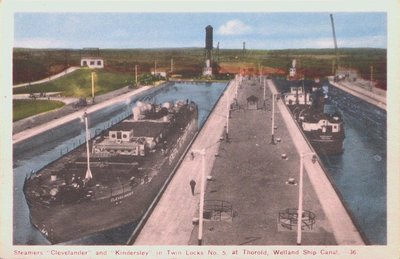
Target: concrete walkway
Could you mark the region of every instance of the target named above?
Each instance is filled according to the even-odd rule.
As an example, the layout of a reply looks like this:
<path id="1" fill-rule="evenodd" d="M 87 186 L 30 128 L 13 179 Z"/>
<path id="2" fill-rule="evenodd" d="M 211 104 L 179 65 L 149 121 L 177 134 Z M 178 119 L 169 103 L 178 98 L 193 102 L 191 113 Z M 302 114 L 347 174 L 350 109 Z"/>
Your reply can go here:
<path id="1" fill-rule="evenodd" d="M 193 229 L 192 219 L 196 216 L 198 208 L 200 190 L 201 164 L 201 156 L 197 153 L 192 161 L 189 154 L 183 161 L 145 225 L 139 235 L 135 240 L 134 245 L 188 245 Z M 206 175 L 209 175 L 219 146 L 221 136 L 226 125 L 227 99 L 230 103 L 233 97 L 234 83 L 231 82 L 199 134 L 192 146 L 192 150 L 197 150 L 206 149 Z M 195 195 L 192 196 L 189 183 L 192 179 L 196 181 Z"/>
<path id="2" fill-rule="evenodd" d="M 361 245 L 365 243 L 363 241 L 346 210 L 343 204 L 337 195 L 319 162 L 314 164 L 308 159 L 304 159 L 304 167 L 321 204 L 322 208 L 326 215 L 332 227 L 335 238 L 339 245 Z M 283 102 L 278 102 L 278 107 L 288 129 L 292 140 L 299 154 L 306 154 L 314 151 L 303 136 L 304 136 L 292 118 Z M 276 92 L 276 88 L 271 80 L 268 80 L 268 86 L 272 92 Z M 340 217 L 340 221 L 336 220 Z"/>
<path id="3" fill-rule="evenodd" d="M 330 84 L 346 92 L 359 98 L 380 108 L 386 111 L 387 109 L 387 101 L 386 96 L 382 96 L 375 93 L 356 86 L 349 82 L 337 82 L 337 83 L 330 80 Z"/>
<path id="4" fill-rule="evenodd" d="M 267 105 L 266 109 L 248 110 L 246 98 L 252 94 L 262 100 L 263 90 L 258 80 L 243 81 L 239 89 L 238 100 L 241 109 L 235 109 L 229 122 L 229 142 L 221 141 L 226 123 L 227 97 L 231 103 L 236 89 L 234 82 L 229 85 L 228 92 L 219 102 L 194 144 L 193 149 L 206 148 L 206 175 L 212 176 L 212 180 L 207 182 L 205 197 L 207 206 L 207 200 L 220 200 L 232 205 L 233 210 L 229 212 L 224 211 L 221 220 L 205 220 L 202 241 L 204 245 L 296 245 L 296 228 L 289 230 L 277 223 L 279 211 L 298 207 L 298 186 L 287 184 L 288 178 L 294 178 L 298 183 L 299 153 L 312 152 L 292 119 L 288 124 L 289 113 L 281 101 L 277 102 L 275 121 L 277 127 L 276 138 L 282 138 L 276 145 L 271 145 L 271 105 L 270 91 L 275 92 L 272 81 L 268 81 Z M 133 245 L 198 245 L 198 227 L 192 224 L 192 219 L 198 217 L 198 212 L 200 189 L 201 157 L 197 154 L 194 160 L 187 156 Z M 361 239 L 323 172 L 318 163 L 312 164 L 308 155 L 305 160 L 304 193 L 304 209 L 315 213 L 317 221 L 312 229 L 303 231 L 302 245 L 350 245 L 363 244 Z M 192 178 L 197 182 L 195 194 L 191 195 L 189 183 Z M 282 159 L 281 154 L 286 154 L 287 159 Z M 262 106 L 261 100 L 258 106 Z"/>
<path id="5" fill-rule="evenodd" d="M 280 112 L 275 103 L 275 139 L 281 138 L 275 145 L 271 144 L 271 135 L 272 101 L 270 89 L 266 87 L 266 108 L 263 107 L 263 87 L 257 78 L 249 80 L 244 80 L 239 89 L 238 96 L 239 109 L 235 109 L 232 113 L 229 143 L 222 142 L 211 174 L 214 180 L 208 183 L 206 193 L 206 206 L 211 201 L 220 201 L 232 205 L 232 211 L 224 212 L 220 220 L 216 217 L 206 221 L 204 228 L 204 245 L 297 245 L 297 224 L 293 223 L 292 229 L 283 227 L 281 223 L 289 220 L 279 219 L 280 213 L 291 209 L 297 217 L 299 172 L 299 156 Z M 331 225 L 311 184 L 306 173 L 304 178 L 304 210 L 313 212 L 316 217 L 316 221 L 312 228 L 302 231 L 301 245 L 337 245 Z M 253 95 L 258 98 L 258 110 L 249 109 L 247 98 Z M 193 245 L 197 243 L 196 236 L 197 226 L 189 243 Z M 295 184 L 289 184 L 290 177 L 294 179 Z M 287 158 L 282 158 L 283 153 Z M 308 160 L 312 160 L 309 155 Z"/>

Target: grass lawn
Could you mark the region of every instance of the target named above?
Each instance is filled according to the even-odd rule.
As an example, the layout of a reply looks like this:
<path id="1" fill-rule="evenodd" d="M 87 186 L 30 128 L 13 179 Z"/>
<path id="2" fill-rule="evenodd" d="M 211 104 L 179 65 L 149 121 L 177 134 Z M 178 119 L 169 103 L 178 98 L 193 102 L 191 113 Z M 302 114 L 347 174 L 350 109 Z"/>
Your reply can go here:
<path id="1" fill-rule="evenodd" d="M 34 115 L 41 113 L 59 108 L 65 105 L 64 104 L 64 103 L 59 101 L 43 100 L 13 100 L 13 120 L 14 122 Z"/>
<path id="2" fill-rule="evenodd" d="M 41 84 L 29 86 L 30 87 L 22 87 L 14 89 L 14 94 L 49 92 L 62 92 L 63 96 L 84 97 L 91 97 L 92 93 L 91 69 L 80 69 L 53 81 Z M 103 94 L 123 87 L 133 82 L 134 75 L 130 74 L 114 72 L 110 72 L 105 70 L 95 70 L 95 95 Z"/>

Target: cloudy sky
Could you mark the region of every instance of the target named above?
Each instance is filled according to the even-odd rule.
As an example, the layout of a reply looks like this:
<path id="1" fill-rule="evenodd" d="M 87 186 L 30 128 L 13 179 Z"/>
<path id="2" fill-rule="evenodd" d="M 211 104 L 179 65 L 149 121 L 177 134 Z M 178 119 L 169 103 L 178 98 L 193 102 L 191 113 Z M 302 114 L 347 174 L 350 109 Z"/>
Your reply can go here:
<path id="1" fill-rule="evenodd" d="M 277 13 L 272 13 L 16 13 L 14 17 L 14 47 L 49 48 L 81 48 L 88 47 L 111 48 L 148 48 L 171 47 L 204 47 L 205 27 L 210 24 L 214 29 L 214 48 L 219 41 L 220 48 L 241 49 L 245 41 L 247 49 L 324 48 L 333 48 L 332 30 L 329 13 L 314 12 L 306 13 Z M 386 13 L 380 12 L 369 13 L 353 12 L 333 13 L 338 43 L 338 47 L 364 47 L 387 48 L 387 18 Z"/>

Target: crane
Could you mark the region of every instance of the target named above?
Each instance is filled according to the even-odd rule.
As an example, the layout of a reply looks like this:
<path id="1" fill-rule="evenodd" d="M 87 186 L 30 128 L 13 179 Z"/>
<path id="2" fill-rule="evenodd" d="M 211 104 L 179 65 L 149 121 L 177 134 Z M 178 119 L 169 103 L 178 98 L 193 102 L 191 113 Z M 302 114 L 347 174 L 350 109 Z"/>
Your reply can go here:
<path id="1" fill-rule="evenodd" d="M 333 37 L 334 41 L 335 53 L 335 60 L 334 71 L 334 75 L 336 75 L 339 65 L 338 67 L 338 51 L 336 35 L 335 30 L 333 15 L 331 13 L 330 15 L 331 22 Z"/>

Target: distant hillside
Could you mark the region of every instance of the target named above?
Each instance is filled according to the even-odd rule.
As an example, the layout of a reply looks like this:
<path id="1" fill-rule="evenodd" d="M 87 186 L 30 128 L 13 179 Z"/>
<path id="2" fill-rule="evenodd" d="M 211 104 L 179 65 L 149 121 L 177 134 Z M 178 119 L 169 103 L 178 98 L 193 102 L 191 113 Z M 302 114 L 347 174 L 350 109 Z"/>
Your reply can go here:
<path id="1" fill-rule="evenodd" d="M 105 61 L 105 70 L 125 74 L 133 74 L 135 65 L 138 65 L 139 73 L 147 73 L 156 66 L 158 70 L 170 71 L 172 61 L 174 73 L 183 75 L 185 77 L 196 77 L 201 75 L 204 64 L 204 48 L 173 48 L 171 49 L 100 49 L 100 55 Z M 240 49 L 214 49 L 213 54 L 215 62 L 236 66 L 238 62 L 245 63 L 251 63 L 253 67 L 263 66 L 283 71 L 287 71 L 292 59 L 296 59 L 298 69 L 309 78 L 331 75 L 335 53 L 333 49 L 297 49 L 275 50 L 253 50 L 249 49 L 244 51 Z M 76 49 L 27 49 L 15 48 L 13 60 L 13 84 L 39 80 L 59 72 L 70 66 L 80 66 L 81 51 Z M 339 49 L 339 66 L 356 70 L 360 76 L 366 79 L 370 78 L 371 65 L 373 67 L 373 78 L 378 81 L 380 88 L 386 89 L 386 57 L 387 53 L 385 49 L 353 48 Z"/>

